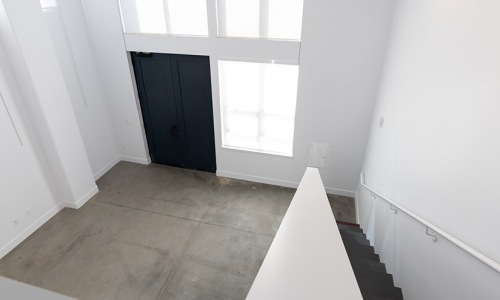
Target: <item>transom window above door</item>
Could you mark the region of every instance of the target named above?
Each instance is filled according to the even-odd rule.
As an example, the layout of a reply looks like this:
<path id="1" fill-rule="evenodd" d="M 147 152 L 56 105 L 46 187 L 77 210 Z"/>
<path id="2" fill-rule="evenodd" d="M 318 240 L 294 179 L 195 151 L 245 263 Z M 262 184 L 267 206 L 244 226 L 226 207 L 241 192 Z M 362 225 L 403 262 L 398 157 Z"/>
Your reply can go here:
<path id="1" fill-rule="evenodd" d="M 303 0 L 217 0 L 218 26 L 218 35 L 221 37 L 236 37 L 253 38 L 274 39 L 301 40 Z"/>
<path id="2" fill-rule="evenodd" d="M 218 37 L 250 38 L 269 39 L 301 40 L 303 0 L 211 0 L 215 9 L 211 11 L 207 11 L 207 0 L 119 0 L 122 17 L 123 28 L 125 33 L 136 33 L 203 36 L 208 36 L 208 14 L 216 14 Z"/>
<path id="3" fill-rule="evenodd" d="M 125 33 L 140 33 L 181 35 L 204 36 L 208 36 L 207 7 L 206 0 L 119 0 L 122 17 L 123 28 Z"/>

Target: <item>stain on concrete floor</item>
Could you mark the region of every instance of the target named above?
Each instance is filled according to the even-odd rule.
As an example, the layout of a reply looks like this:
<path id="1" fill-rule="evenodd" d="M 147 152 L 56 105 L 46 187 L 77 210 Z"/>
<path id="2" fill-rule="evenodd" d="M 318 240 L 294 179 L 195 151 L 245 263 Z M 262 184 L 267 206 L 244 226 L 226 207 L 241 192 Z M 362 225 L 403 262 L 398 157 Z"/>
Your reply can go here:
<path id="1" fill-rule="evenodd" d="M 213 174 L 158 165 L 142 165 L 120 162 L 97 182 L 100 192 L 79 210 L 64 209 L 55 216 L 0 261 L 0 275 L 81 299 L 244 299 L 250 288 L 295 192 L 293 189 L 218 177 Z M 338 221 L 354 222 L 354 199 L 346 197 L 327 195 Z"/>

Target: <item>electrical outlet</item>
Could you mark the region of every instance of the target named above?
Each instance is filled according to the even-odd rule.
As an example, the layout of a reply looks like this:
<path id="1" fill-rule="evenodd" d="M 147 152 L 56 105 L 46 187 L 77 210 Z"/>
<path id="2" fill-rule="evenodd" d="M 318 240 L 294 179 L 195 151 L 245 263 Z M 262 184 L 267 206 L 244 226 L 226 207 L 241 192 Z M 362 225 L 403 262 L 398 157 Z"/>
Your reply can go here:
<path id="1" fill-rule="evenodd" d="M 29 217 L 31 214 L 31 210 L 29 207 L 28 210 L 27 208 L 25 212 L 27 217 Z"/>

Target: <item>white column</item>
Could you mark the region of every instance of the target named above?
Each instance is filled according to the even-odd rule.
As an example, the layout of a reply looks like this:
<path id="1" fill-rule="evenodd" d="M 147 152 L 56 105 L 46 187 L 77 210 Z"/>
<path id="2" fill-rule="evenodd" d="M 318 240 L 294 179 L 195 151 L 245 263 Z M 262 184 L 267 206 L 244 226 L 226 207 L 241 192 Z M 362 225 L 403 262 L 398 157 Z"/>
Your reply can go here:
<path id="1" fill-rule="evenodd" d="M 2 14 L 7 18 L 2 21 L 0 38 L 6 50 L 18 83 L 23 91 L 27 107 L 48 158 L 48 163 L 53 173 L 60 192 L 58 201 L 63 201 L 69 207 L 79 207 L 93 196 L 97 190 L 84 146 L 61 70 L 52 41 L 49 30 L 44 18 L 39 1 L 35 0 L 3 0 Z"/>

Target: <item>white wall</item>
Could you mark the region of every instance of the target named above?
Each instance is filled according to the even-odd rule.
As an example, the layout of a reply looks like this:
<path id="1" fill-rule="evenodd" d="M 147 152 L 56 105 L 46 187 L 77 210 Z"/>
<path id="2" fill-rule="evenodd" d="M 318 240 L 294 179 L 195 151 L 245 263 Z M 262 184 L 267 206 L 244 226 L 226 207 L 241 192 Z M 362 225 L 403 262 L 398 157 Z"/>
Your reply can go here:
<path id="1" fill-rule="evenodd" d="M 331 144 L 327 168 L 321 171 L 328 192 L 351 196 L 355 194 L 357 179 L 360 170 L 369 129 L 369 123 L 374 102 L 394 6 L 394 0 L 366 1 L 327 0 L 315 1 L 305 1 L 302 42 L 264 41 L 215 38 L 215 1 L 209 0 L 209 38 L 162 37 L 158 35 L 125 34 L 126 50 L 131 51 L 163 52 L 205 55 L 211 55 L 211 64 L 217 162 L 218 175 L 296 187 L 307 165 L 310 142 L 321 142 Z M 294 157 L 290 158 L 221 148 L 220 112 L 217 61 L 221 57 L 255 58 L 300 61 L 300 72 L 295 134 Z M 125 52 L 117 3 L 112 1 L 83 0 L 96 55 L 100 57 L 100 64 L 108 67 L 100 72 L 114 81 L 108 80 L 107 87 L 109 95 L 115 95 L 111 107 L 123 106 L 129 115 L 134 114 L 132 103 L 132 93 L 129 89 L 130 80 L 124 57 Z M 121 141 L 127 140 L 130 146 L 139 148 L 142 142 L 130 128 L 124 127 L 125 114 L 117 109 L 114 117 L 116 130 L 123 133 Z M 116 99 L 123 101 L 119 105 Z"/>
<path id="2" fill-rule="evenodd" d="M 7 110 L 3 111 L 1 128 L 2 140 L 2 168 L 0 168 L 0 181 L 2 185 L 0 192 L 2 211 L 6 215 L 2 219 L 0 235 L 0 257 L 4 255 L 40 226 L 64 206 L 78 208 L 91 198 L 97 190 L 69 97 L 46 23 L 38 0 L 5 0 L 0 3 L 0 41 L 3 48 L 0 54 L 0 69 L 2 73 L 1 88 L 8 109 L 16 126 L 9 125 L 8 119 L 4 118 Z M 12 128 L 18 128 L 21 142 L 12 139 Z"/>
<path id="3" fill-rule="evenodd" d="M 150 162 L 143 127 L 142 118 L 136 98 L 135 84 L 133 80 L 123 38 L 119 8 L 116 0 L 82 0 L 93 51 L 103 90 L 109 117 L 113 127 L 121 159 L 134 162 L 146 164 Z"/>
<path id="4" fill-rule="evenodd" d="M 377 104 L 372 121 L 371 135 L 363 168 L 368 184 L 500 263 L 500 242 L 497 231 L 499 227 L 500 193 L 496 186 L 500 173 L 500 141 L 496 128 L 500 128 L 500 55 L 500 21 L 496 13 L 500 10 L 500 3 L 487 0 L 450 2 L 441 0 L 426 0 L 420 1 L 400 0 L 397 7 Z M 395 274 L 397 283 L 401 285 L 406 299 L 491 299 L 498 296 L 499 274 L 492 271 L 443 240 L 433 245 L 425 235 L 425 229 L 398 214 L 390 225 L 373 205 L 367 193 L 361 193 L 358 198 L 361 224 L 369 231 L 376 248 Z M 383 128 L 378 125 L 380 116 L 385 119 Z M 387 214 L 387 205 L 382 214 Z"/>
<path id="5" fill-rule="evenodd" d="M 1 142 L 0 169 L 0 216 L 0 258 L 13 248 L 40 225 L 58 211 L 53 209 L 57 204 L 55 198 L 46 178 L 43 168 L 39 163 L 40 153 L 37 153 L 39 149 L 30 138 L 30 129 L 23 119 L 23 103 L 17 86 L 13 85 L 13 75 L 5 58 L 5 53 L 0 46 L 0 138 Z"/>
<path id="6" fill-rule="evenodd" d="M 44 143 L 51 144 L 51 162 L 60 185 L 70 193 L 65 194 L 63 201 L 81 203 L 87 201 L 97 190 L 91 171 L 88 160 L 70 102 L 68 94 L 51 39 L 50 34 L 42 13 L 39 2 L 35 0 L 18 1 L 12 0 L 4 0 L 3 5 L 3 10 L 6 16 L 4 35 L 2 41 L 5 45 L 13 71 L 21 87 L 26 86 L 31 93 L 24 96 L 29 102 L 28 107 L 31 111 L 31 117 L 37 121 L 36 126 L 44 129 Z"/>
<path id="7" fill-rule="evenodd" d="M 108 111 L 92 49 L 82 5 L 79 1 L 58 0 L 58 7 L 45 9 L 44 12 L 53 40 L 57 55 L 75 114 L 93 173 L 96 179 L 101 176 L 120 160 L 119 152 L 111 122 L 108 116 Z"/>
<path id="8" fill-rule="evenodd" d="M 328 192 L 353 196 L 356 186 L 369 130 L 369 124 L 378 86 L 380 74 L 394 7 L 394 0 L 366 1 L 329 0 L 321 1 L 305 1 L 304 5 L 302 40 L 300 56 L 300 69 L 294 145 L 294 157 L 291 161 L 287 159 L 274 159 L 265 161 L 256 156 L 246 158 L 235 153 L 226 153 L 225 166 L 236 172 L 242 170 L 246 173 L 283 178 L 288 181 L 297 182 L 307 163 L 308 159 L 310 142 L 319 142 L 331 145 L 326 169 L 320 169 L 321 175 Z"/>

